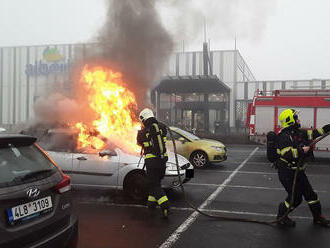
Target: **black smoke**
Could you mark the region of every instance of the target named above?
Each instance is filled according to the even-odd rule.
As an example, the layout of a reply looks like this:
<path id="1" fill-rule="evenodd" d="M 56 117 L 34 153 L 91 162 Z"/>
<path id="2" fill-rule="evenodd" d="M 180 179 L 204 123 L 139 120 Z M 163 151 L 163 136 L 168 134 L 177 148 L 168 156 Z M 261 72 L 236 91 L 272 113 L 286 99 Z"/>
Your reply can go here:
<path id="1" fill-rule="evenodd" d="M 156 8 L 156 0 L 115 0 L 108 2 L 108 7 L 107 18 L 104 26 L 100 31 L 98 40 L 102 49 L 102 60 L 106 60 L 115 65 L 122 72 L 129 89 L 135 93 L 138 103 L 139 108 L 149 105 L 148 93 L 156 84 L 162 73 L 169 56 L 173 50 L 174 44 L 171 37 L 167 31 L 163 26 Z"/>

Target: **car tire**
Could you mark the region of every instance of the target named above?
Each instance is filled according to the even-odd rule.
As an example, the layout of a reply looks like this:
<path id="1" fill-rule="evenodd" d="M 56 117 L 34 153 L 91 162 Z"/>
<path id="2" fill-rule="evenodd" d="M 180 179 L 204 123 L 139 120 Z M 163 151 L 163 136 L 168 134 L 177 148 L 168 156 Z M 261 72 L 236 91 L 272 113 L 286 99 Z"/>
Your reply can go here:
<path id="1" fill-rule="evenodd" d="M 146 174 L 143 172 L 134 172 L 128 175 L 127 175 L 124 181 L 124 185 L 123 186 L 125 194 L 129 197 L 135 200 L 146 200 L 147 196 L 147 181 Z"/>
<path id="2" fill-rule="evenodd" d="M 190 161 L 194 167 L 195 168 L 201 168 L 205 166 L 208 162 L 208 157 L 206 153 L 202 151 L 196 151 L 192 153 L 190 157 Z"/>

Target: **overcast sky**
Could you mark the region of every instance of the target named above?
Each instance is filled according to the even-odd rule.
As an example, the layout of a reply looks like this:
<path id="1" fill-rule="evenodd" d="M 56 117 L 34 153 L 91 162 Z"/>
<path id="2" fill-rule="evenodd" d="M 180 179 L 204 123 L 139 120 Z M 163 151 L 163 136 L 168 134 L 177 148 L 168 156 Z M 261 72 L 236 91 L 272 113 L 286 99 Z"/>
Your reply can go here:
<path id="1" fill-rule="evenodd" d="M 204 35 L 203 30 L 203 16 L 206 16 L 207 28 L 207 36 L 211 43 L 211 49 L 233 49 L 235 35 L 237 39 L 237 47 L 258 80 L 288 80 L 320 78 L 330 79 L 330 30 L 328 26 L 330 22 L 330 2 L 325 0 L 183 0 L 157 0 L 161 3 L 157 5 L 163 22 L 178 44 L 177 49 L 181 48 L 182 40 L 184 40 L 185 50 L 200 50 Z M 12 46 L 45 44 L 80 43 L 93 41 L 104 22 L 106 13 L 105 0 L 0 0 L 0 46 Z"/>

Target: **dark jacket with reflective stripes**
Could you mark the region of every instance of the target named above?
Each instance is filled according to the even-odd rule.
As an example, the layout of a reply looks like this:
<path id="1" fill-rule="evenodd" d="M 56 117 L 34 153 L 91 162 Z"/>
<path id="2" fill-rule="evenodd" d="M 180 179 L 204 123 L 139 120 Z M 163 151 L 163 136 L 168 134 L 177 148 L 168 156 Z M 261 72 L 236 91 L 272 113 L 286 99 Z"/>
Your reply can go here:
<path id="1" fill-rule="evenodd" d="M 165 125 L 161 123 L 157 123 L 159 122 L 154 118 L 148 118 L 144 123 L 144 127 L 142 130 L 138 131 L 137 140 L 137 144 L 143 147 L 143 153 L 145 157 L 145 159 L 154 158 L 167 158 L 166 147 L 165 143 L 167 138 L 166 139 L 167 130 Z"/>
<path id="2" fill-rule="evenodd" d="M 304 156 L 304 152 L 302 147 L 308 145 L 316 138 L 322 135 L 330 130 L 330 125 L 327 125 L 322 128 L 311 130 L 306 130 L 299 128 L 295 125 L 283 129 L 279 134 L 278 141 L 278 146 L 277 153 L 280 155 L 279 162 L 285 163 L 294 168 L 297 164 L 298 160 Z"/>

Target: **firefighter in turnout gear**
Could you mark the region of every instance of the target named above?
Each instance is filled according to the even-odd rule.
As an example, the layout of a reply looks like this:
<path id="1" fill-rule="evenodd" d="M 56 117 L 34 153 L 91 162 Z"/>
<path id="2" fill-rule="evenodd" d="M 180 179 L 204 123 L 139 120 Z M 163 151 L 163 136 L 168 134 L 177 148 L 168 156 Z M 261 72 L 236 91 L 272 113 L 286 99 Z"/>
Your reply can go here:
<path id="1" fill-rule="evenodd" d="M 138 145 L 142 146 L 143 151 L 147 177 L 149 194 L 147 204 L 149 209 L 152 209 L 159 205 L 161 209 L 163 218 L 167 218 L 169 211 L 169 204 L 168 199 L 165 193 L 161 187 L 161 181 L 165 175 L 166 165 L 168 158 L 165 145 L 166 141 L 166 135 L 167 133 L 166 126 L 158 122 L 155 118 L 151 109 L 146 108 L 141 111 L 139 118 L 142 122 L 144 126 L 142 130 L 138 131 L 137 140 Z"/>
<path id="2" fill-rule="evenodd" d="M 296 170 L 298 170 L 293 206 L 292 205 L 290 211 L 292 211 L 302 203 L 302 196 L 306 200 L 313 216 L 314 224 L 322 226 L 330 226 L 330 221 L 323 216 L 321 210 L 321 204 L 317 194 L 314 191 L 304 171 L 303 158 L 308 155 L 310 148 L 308 145 L 314 139 L 330 131 L 330 124 L 326 125 L 321 128 L 312 130 L 304 130 L 300 128 L 300 121 L 298 118 L 297 111 L 293 109 L 287 109 L 282 111 L 279 117 L 282 129 L 278 136 L 277 152 L 279 156 L 276 162 L 278 169 L 278 174 L 280 182 L 281 182 L 288 194 L 284 202 L 279 203 L 277 218 L 278 220 L 282 219 L 278 224 L 285 227 L 295 227 L 295 222 L 288 217 L 282 218 L 287 212 L 290 205 L 292 194 L 292 188 L 294 181 L 294 175 Z"/>

